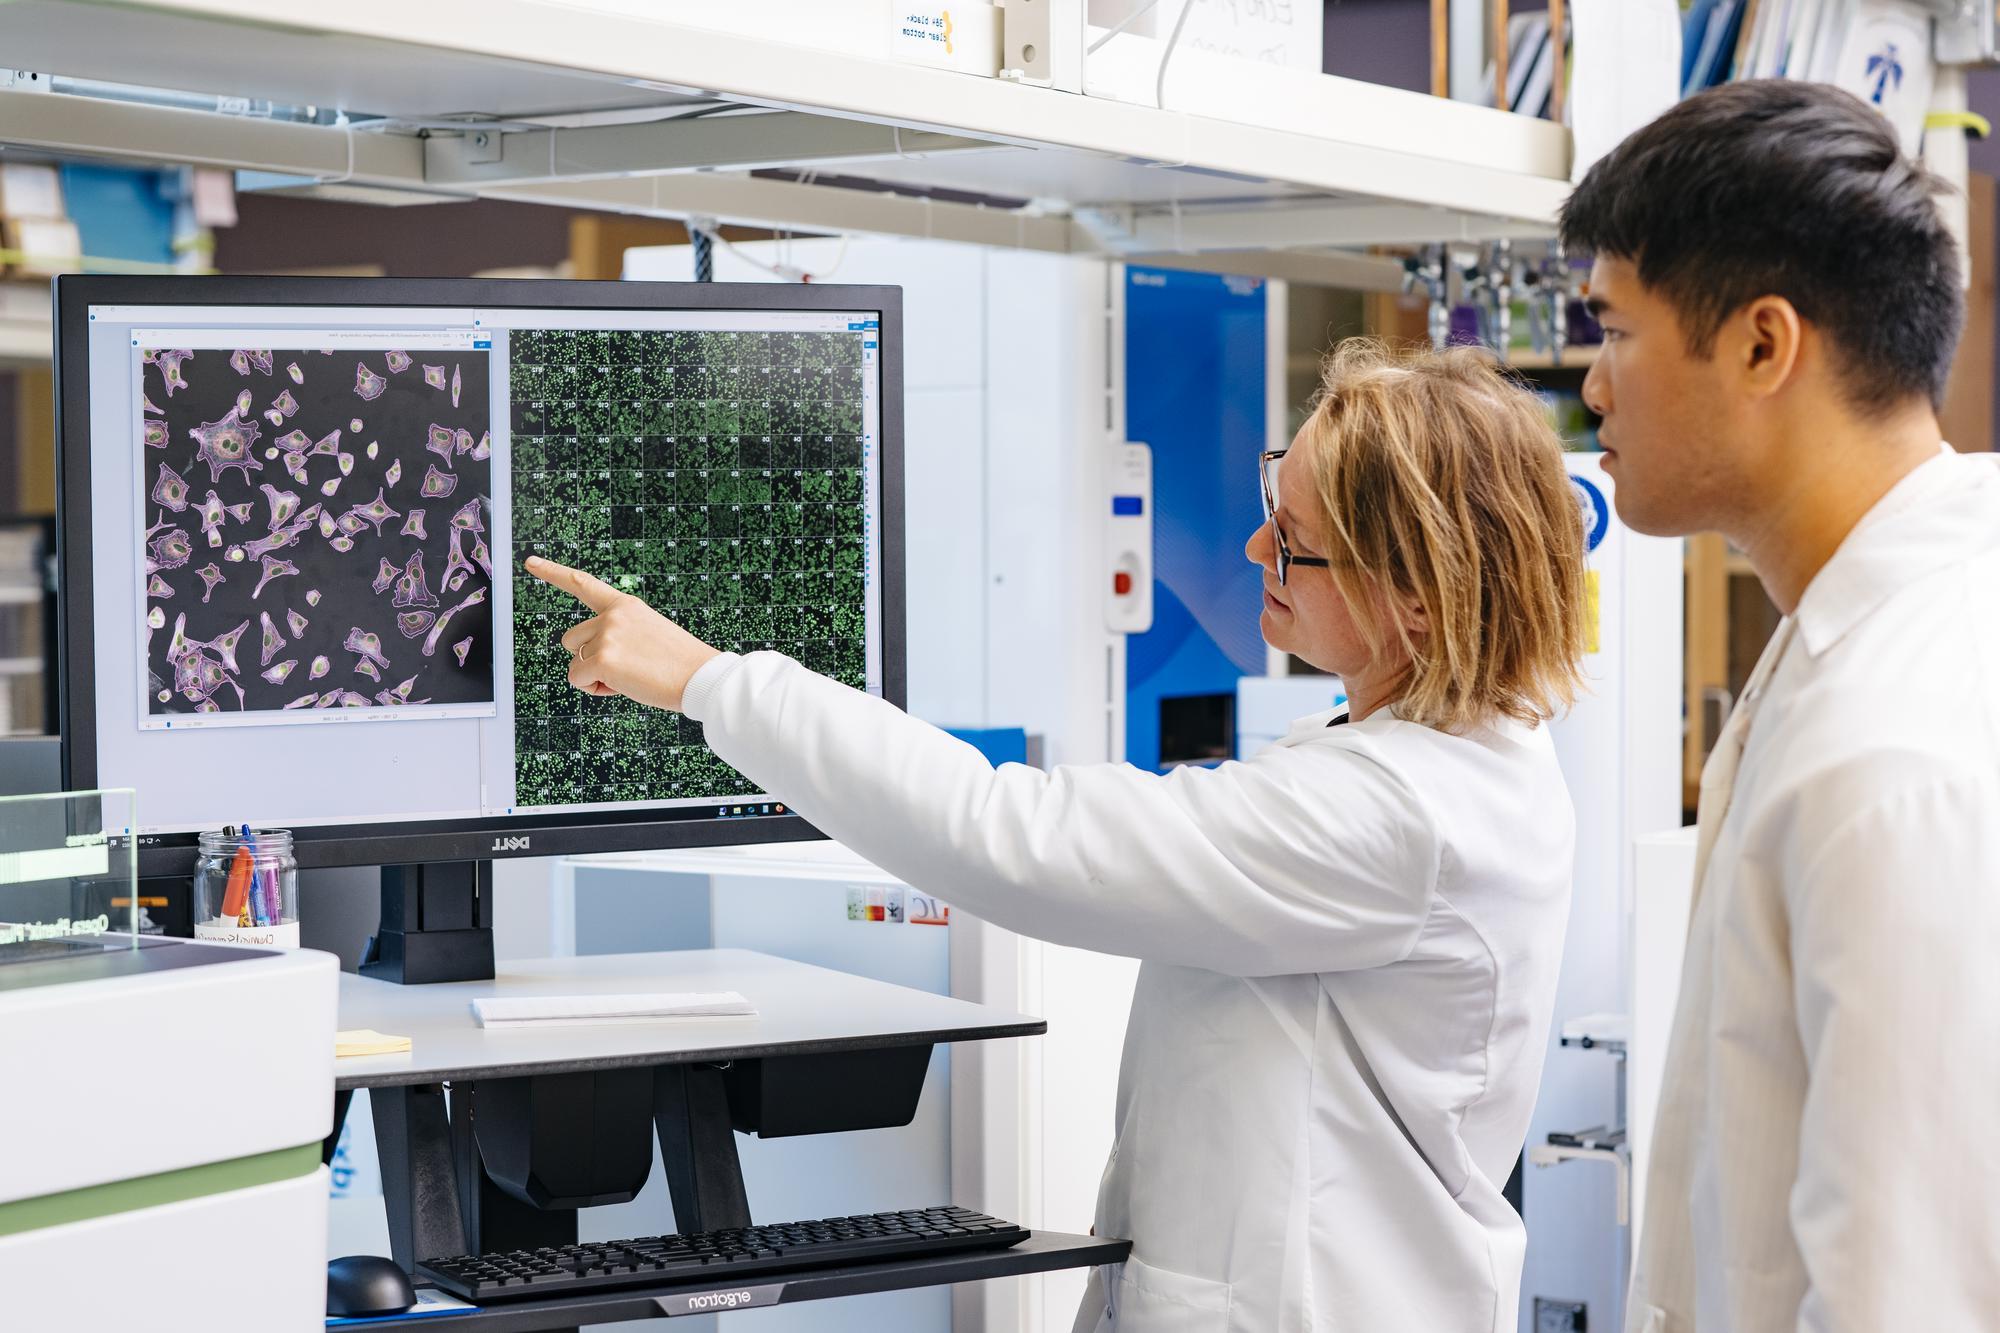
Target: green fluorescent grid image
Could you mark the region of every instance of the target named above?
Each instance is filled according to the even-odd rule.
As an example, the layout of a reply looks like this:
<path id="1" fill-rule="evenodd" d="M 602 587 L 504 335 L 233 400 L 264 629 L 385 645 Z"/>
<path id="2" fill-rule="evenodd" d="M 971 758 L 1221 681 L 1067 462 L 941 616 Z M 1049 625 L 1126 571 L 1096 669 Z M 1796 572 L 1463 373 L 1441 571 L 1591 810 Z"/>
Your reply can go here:
<path id="1" fill-rule="evenodd" d="M 743 652 L 772 648 L 857 689 L 864 685 L 865 500 L 862 339 L 850 333 L 515 330 L 510 355 L 512 525 L 515 566 L 531 553 L 581 568 L 641 598 L 717 648 Z M 569 686 L 561 635 L 587 613 L 574 599 L 529 577 L 515 578 L 516 805 L 527 806 L 747 795 L 757 790 L 705 747 L 698 723 L 621 699 L 592 699 Z"/>

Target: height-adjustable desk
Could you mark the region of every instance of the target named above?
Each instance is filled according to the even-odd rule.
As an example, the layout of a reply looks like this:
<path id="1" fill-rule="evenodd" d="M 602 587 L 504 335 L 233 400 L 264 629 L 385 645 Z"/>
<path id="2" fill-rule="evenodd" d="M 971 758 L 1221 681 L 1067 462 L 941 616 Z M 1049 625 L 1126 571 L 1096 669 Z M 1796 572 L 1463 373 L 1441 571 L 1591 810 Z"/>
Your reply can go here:
<path id="1" fill-rule="evenodd" d="M 1041 1035 L 1047 1024 L 1032 1017 L 747 951 L 728 949 L 501 962 L 495 980 L 409 987 L 343 974 L 339 1026 L 408 1035 L 414 1047 L 405 1054 L 339 1060 L 335 1069 L 341 1109 L 354 1088 L 370 1088 L 394 1258 L 406 1268 L 426 1258 L 575 1241 L 577 1208 L 626 1198 L 646 1177 L 656 1136 L 678 1226 L 683 1232 L 742 1226 L 752 1221 L 733 1135 L 738 1130 L 769 1137 L 897 1126 L 912 1118 L 935 1043 Z M 803 1272 L 751 1281 L 779 1304 L 1113 1263 L 1125 1259 L 1130 1242 L 1038 1232 L 1015 1248 Z M 739 991 L 758 1011 L 755 1016 L 492 1032 L 476 1025 L 469 1005 L 479 997 L 725 991 Z M 464 1326 L 515 1333 L 686 1312 L 688 1296 L 732 1287 L 726 1272 L 713 1279 L 492 1305 L 475 1314 L 380 1321 L 369 1328 Z"/>

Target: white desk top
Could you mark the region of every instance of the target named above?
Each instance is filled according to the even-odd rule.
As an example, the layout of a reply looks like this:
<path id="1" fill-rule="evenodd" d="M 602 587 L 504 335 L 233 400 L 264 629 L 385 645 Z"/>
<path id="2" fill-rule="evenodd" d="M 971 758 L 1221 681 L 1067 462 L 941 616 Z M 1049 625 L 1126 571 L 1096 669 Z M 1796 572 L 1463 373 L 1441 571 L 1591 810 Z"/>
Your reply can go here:
<path id="1" fill-rule="evenodd" d="M 764 843 L 596 854 L 564 858 L 565 865 L 578 869 L 647 873 L 676 873 L 800 879 L 869 884 L 897 884 L 901 881 L 836 841 L 822 840 Z"/>
<path id="2" fill-rule="evenodd" d="M 340 978 L 339 1028 L 371 1028 L 413 1039 L 411 1052 L 336 1060 L 336 1088 L 387 1086 L 776 1055 L 803 1054 L 1042 1034 L 1047 1024 L 1030 1016 L 743 950 L 720 950 L 500 961 L 493 981 L 405 986 L 344 973 Z M 737 990 L 757 1008 L 757 1015 L 519 1031 L 490 1031 L 477 1025 L 469 1004 L 483 996 Z"/>

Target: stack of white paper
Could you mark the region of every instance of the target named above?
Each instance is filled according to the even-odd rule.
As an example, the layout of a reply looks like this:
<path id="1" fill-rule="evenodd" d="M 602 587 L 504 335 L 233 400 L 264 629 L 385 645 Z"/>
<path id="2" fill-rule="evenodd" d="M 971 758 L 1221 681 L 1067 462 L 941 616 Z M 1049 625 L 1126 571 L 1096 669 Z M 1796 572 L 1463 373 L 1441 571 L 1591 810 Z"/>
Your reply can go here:
<path id="1" fill-rule="evenodd" d="M 471 1004 L 476 1020 L 485 1028 L 539 1028 L 645 1022 L 688 1017 L 755 1016 L 755 1008 L 737 992 L 652 994 L 490 997 L 472 1000 Z"/>

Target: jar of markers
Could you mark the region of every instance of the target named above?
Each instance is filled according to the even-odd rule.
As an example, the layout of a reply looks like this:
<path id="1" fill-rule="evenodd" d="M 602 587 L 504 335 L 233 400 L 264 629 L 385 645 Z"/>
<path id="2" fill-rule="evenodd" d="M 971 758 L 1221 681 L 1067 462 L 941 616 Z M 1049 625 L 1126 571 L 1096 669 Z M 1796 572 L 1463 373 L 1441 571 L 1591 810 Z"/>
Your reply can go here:
<path id="1" fill-rule="evenodd" d="M 221 942 L 294 948 L 300 944 L 297 875 L 292 836 L 289 830 L 253 830 L 246 826 L 200 834 L 193 897 L 196 938 Z"/>

